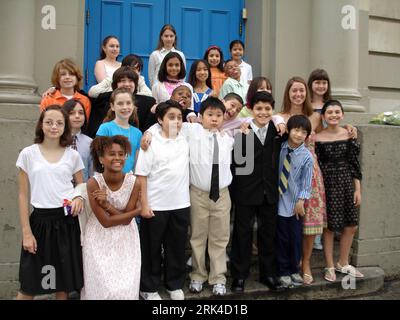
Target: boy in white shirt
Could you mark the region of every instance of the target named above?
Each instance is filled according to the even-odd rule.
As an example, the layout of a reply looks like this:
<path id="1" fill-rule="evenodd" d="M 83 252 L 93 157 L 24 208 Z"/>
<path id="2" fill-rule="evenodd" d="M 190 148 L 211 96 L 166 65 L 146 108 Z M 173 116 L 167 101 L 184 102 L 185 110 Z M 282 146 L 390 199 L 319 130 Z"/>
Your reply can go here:
<path id="1" fill-rule="evenodd" d="M 195 123 L 184 123 L 181 132 L 188 140 L 190 152 L 190 189 L 191 211 L 191 230 L 192 264 L 193 268 L 190 275 L 191 281 L 189 289 L 191 292 L 198 293 L 202 291 L 204 282 L 208 281 L 213 287 L 213 294 L 221 296 L 226 294 L 226 279 L 225 274 L 227 270 L 226 259 L 226 248 L 229 241 L 230 231 L 230 215 L 231 201 L 228 188 L 232 180 L 230 166 L 234 139 L 226 134 L 220 132 L 223 121 L 225 109 L 224 104 L 217 98 L 209 97 L 202 104 L 200 110 L 202 125 Z M 205 263 L 206 248 L 210 258 L 210 272 L 208 273 Z M 149 133 L 153 134 L 157 129 L 157 124 L 149 129 Z M 142 140 L 148 140 L 150 135 L 146 133 Z"/>

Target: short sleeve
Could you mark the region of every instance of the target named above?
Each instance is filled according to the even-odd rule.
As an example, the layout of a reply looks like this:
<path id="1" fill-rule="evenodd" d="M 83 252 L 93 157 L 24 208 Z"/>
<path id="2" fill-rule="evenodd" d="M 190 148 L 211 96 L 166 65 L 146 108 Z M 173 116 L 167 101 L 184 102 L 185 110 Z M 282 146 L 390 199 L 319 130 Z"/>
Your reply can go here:
<path id="1" fill-rule="evenodd" d="M 98 136 L 109 136 L 111 135 L 109 131 L 108 126 L 104 124 L 101 124 L 96 134 Z"/>
<path id="2" fill-rule="evenodd" d="M 349 161 L 350 164 L 352 177 L 355 179 L 361 180 L 362 178 L 361 168 L 359 160 L 360 149 L 360 143 L 355 139 L 350 139 L 348 143 L 348 147 L 349 147 L 348 151 Z"/>
<path id="3" fill-rule="evenodd" d="M 142 149 L 140 149 L 135 169 L 135 175 L 142 176 L 147 176 L 150 174 L 153 163 L 154 157 L 154 152 L 152 148 L 151 146 L 146 152 Z"/>
<path id="4" fill-rule="evenodd" d="M 25 147 L 20 153 L 17 159 L 16 166 L 17 168 L 21 169 L 25 172 L 28 173 L 29 169 L 29 162 L 27 149 Z"/>
<path id="5" fill-rule="evenodd" d="M 72 149 L 70 149 L 72 161 L 71 163 L 73 164 L 72 170 L 73 174 L 77 173 L 79 171 L 85 169 L 85 167 L 80 155 L 79 154 L 78 152 Z"/>

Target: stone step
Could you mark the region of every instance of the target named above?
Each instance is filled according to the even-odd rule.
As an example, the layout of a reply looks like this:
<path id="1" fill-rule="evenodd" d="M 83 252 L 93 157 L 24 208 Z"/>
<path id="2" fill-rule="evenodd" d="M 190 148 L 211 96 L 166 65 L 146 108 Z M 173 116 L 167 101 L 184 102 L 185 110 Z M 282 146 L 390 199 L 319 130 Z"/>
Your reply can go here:
<path id="1" fill-rule="evenodd" d="M 289 289 L 279 293 L 273 292 L 265 286 L 257 281 L 258 275 L 253 273 L 246 281 L 245 288 L 245 292 L 240 294 L 231 292 L 230 287 L 232 279 L 228 276 L 227 281 L 227 294 L 222 297 L 215 297 L 212 293 L 212 286 L 206 285 L 201 293 L 197 294 L 190 293 L 188 290 L 188 281 L 184 286 L 185 298 L 188 300 L 204 300 L 208 299 L 219 300 L 298 300 L 339 299 L 369 294 L 381 290 L 384 285 L 384 271 L 378 267 L 360 267 L 359 270 L 364 274 L 364 278 L 353 278 L 337 273 L 337 281 L 330 283 L 323 279 L 323 269 L 313 269 L 314 282 L 310 285 L 303 285 L 297 288 Z M 159 292 L 163 299 L 169 299 L 169 296 L 164 290 Z"/>

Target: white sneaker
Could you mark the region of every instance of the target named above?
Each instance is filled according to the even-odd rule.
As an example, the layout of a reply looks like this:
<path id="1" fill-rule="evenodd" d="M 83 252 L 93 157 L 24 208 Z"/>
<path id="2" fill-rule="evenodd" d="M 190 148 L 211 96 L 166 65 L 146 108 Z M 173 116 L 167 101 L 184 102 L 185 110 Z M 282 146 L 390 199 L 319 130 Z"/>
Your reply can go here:
<path id="1" fill-rule="evenodd" d="M 169 293 L 171 300 L 184 300 L 185 296 L 184 298 L 184 292 L 180 289 L 176 289 L 178 290 L 172 290 L 174 291 L 165 290 Z"/>
<path id="2" fill-rule="evenodd" d="M 294 273 L 296 274 L 291 274 L 291 276 L 290 277 L 294 286 L 299 286 L 303 285 L 303 279 L 299 273 Z"/>
<path id="3" fill-rule="evenodd" d="M 189 287 L 189 291 L 193 293 L 200 293 L 203 289 L 203 283 L 200 281 L 195 280 L 191 280 Z"/>
<path id="4" fill-rule="evenodd" d="M 145 300 L 162 300 L 162 299 L 158 292 L 144 292 L 140 291 L 140 296 Z"/>
<path id="5" fill-rule="evenodd" d="M 283 276 L 279 277 L 279 279 L 281 283 L 281 285 L 285 288 L 293 288 L 294 286 L 292 280 L 290 276 Z"/>
<path id="6" fill-rule="evenodd" d="M 213 294 L 217 296 L 222 296 L 226 294 L 226 289 L 225 284 L 222 284 L 218 283 L 220 284 L 215 284 L 213 287 Z"/>

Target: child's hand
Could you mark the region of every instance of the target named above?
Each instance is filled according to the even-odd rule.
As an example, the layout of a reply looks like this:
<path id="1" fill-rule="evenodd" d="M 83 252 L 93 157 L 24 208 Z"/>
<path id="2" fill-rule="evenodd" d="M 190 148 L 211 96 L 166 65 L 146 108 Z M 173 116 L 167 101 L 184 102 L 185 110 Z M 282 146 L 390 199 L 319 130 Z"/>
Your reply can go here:
<path id="1" fill-rule="evenodd" d="M 92 192 L 92 195 L 99 205 L 104 209 L 106 208 L 108 203 L 107 198 L 107 194 L 106 187 L 104 186 L 100 189 L 96 190 Z"/>
<path id="2" fill-rule="evenodd" d="M 51 87 L 45 91 L 42 95 L 42 98 L 44 98 L 51 95 L 55 93 L 56 89 L 55 87 Z"/>
<path id="3" fill-rule="evenodd" d="M 297 220 L 299 220 L 299 218 L 304 216 L 305 214 L 304 204 L 304 200 L 300 199 L 301 200 L 298 200 L 295 206 L 294 211 L 294 212 L 296 216 Z"/>
<path id="4" fill-rule="evenodd" d="M 249 129 L 248 129 L 250 125 L 249 123 L 245 122 L 243 122 L 240 126 L 240 128 L 239 128 L 241 132 L 247 135 L 249 133 Z"/>
<path id="5" fill-rule="evenodd" d="M 145 151 L 149 148 L 151 143 L 152 137 L 151 133 L 150 133 L 146 131 L 143 135 L 141 141 L 140 145 L 143 150 Z"/>
<path id="6" fill-rule="evenodd" d="M 345 125 L 344 127 L 348 132 L 349 137 L 352 139 L 357 139 L 357 131 L 356 127 L 353 126 L 349 124 Z"/>
<path id="7" fill-rule="evenodd" d="M 23 249 L 29 252 L 29 253 L 36 254 L 37 248 L 37 242 L 35 238 L 31 232 L 30 234 L 26 235 L 23 236 Z"/>
<path id="8" fill-rule="evenodd" d="M 154 104 L 150 109 L 151 113 L 155 114 L 156 112 L 156 110 L 157 104 Z"/>
<path id="9" fill-rule="evenodd" d="M 146 219 L 154 217 L 154 214 L 152 210 L 147 206 L 146 206 L 142 208 L 141 215 L 144 218 L 148 218 Z"/>
<path id="10" fill-rule="evenodd" d="M 193 123 L 197 123 L 197 117 L 195 116 L 188 116 L 187 120 L 189 121 L 187 122 Z"/>
<path id="11" fill-rule="evenodd" d="M 279 135 L 282 136 L 283 136 L 283 135 L 286 131 L 286 127 L 285 123 L 281 123 L 277 125 L 276 124 L 276 129 Z"/>
<path id="12" fill-rule="evenodd" d="M 72 216 L 76 216 L 82 212 L 84 203 L 82 199 L 80 198 L 76 198 L 72 200 L 71 208 L 71 212 Z"/>
<path id="13" fill-rule="evenodd" d="M 354 204 L 356 207 L 360 206 L 361 202 L 361 192 L 358 190 L 357 189 L 354 193 L 354 201 L 353 199 Z"/>

